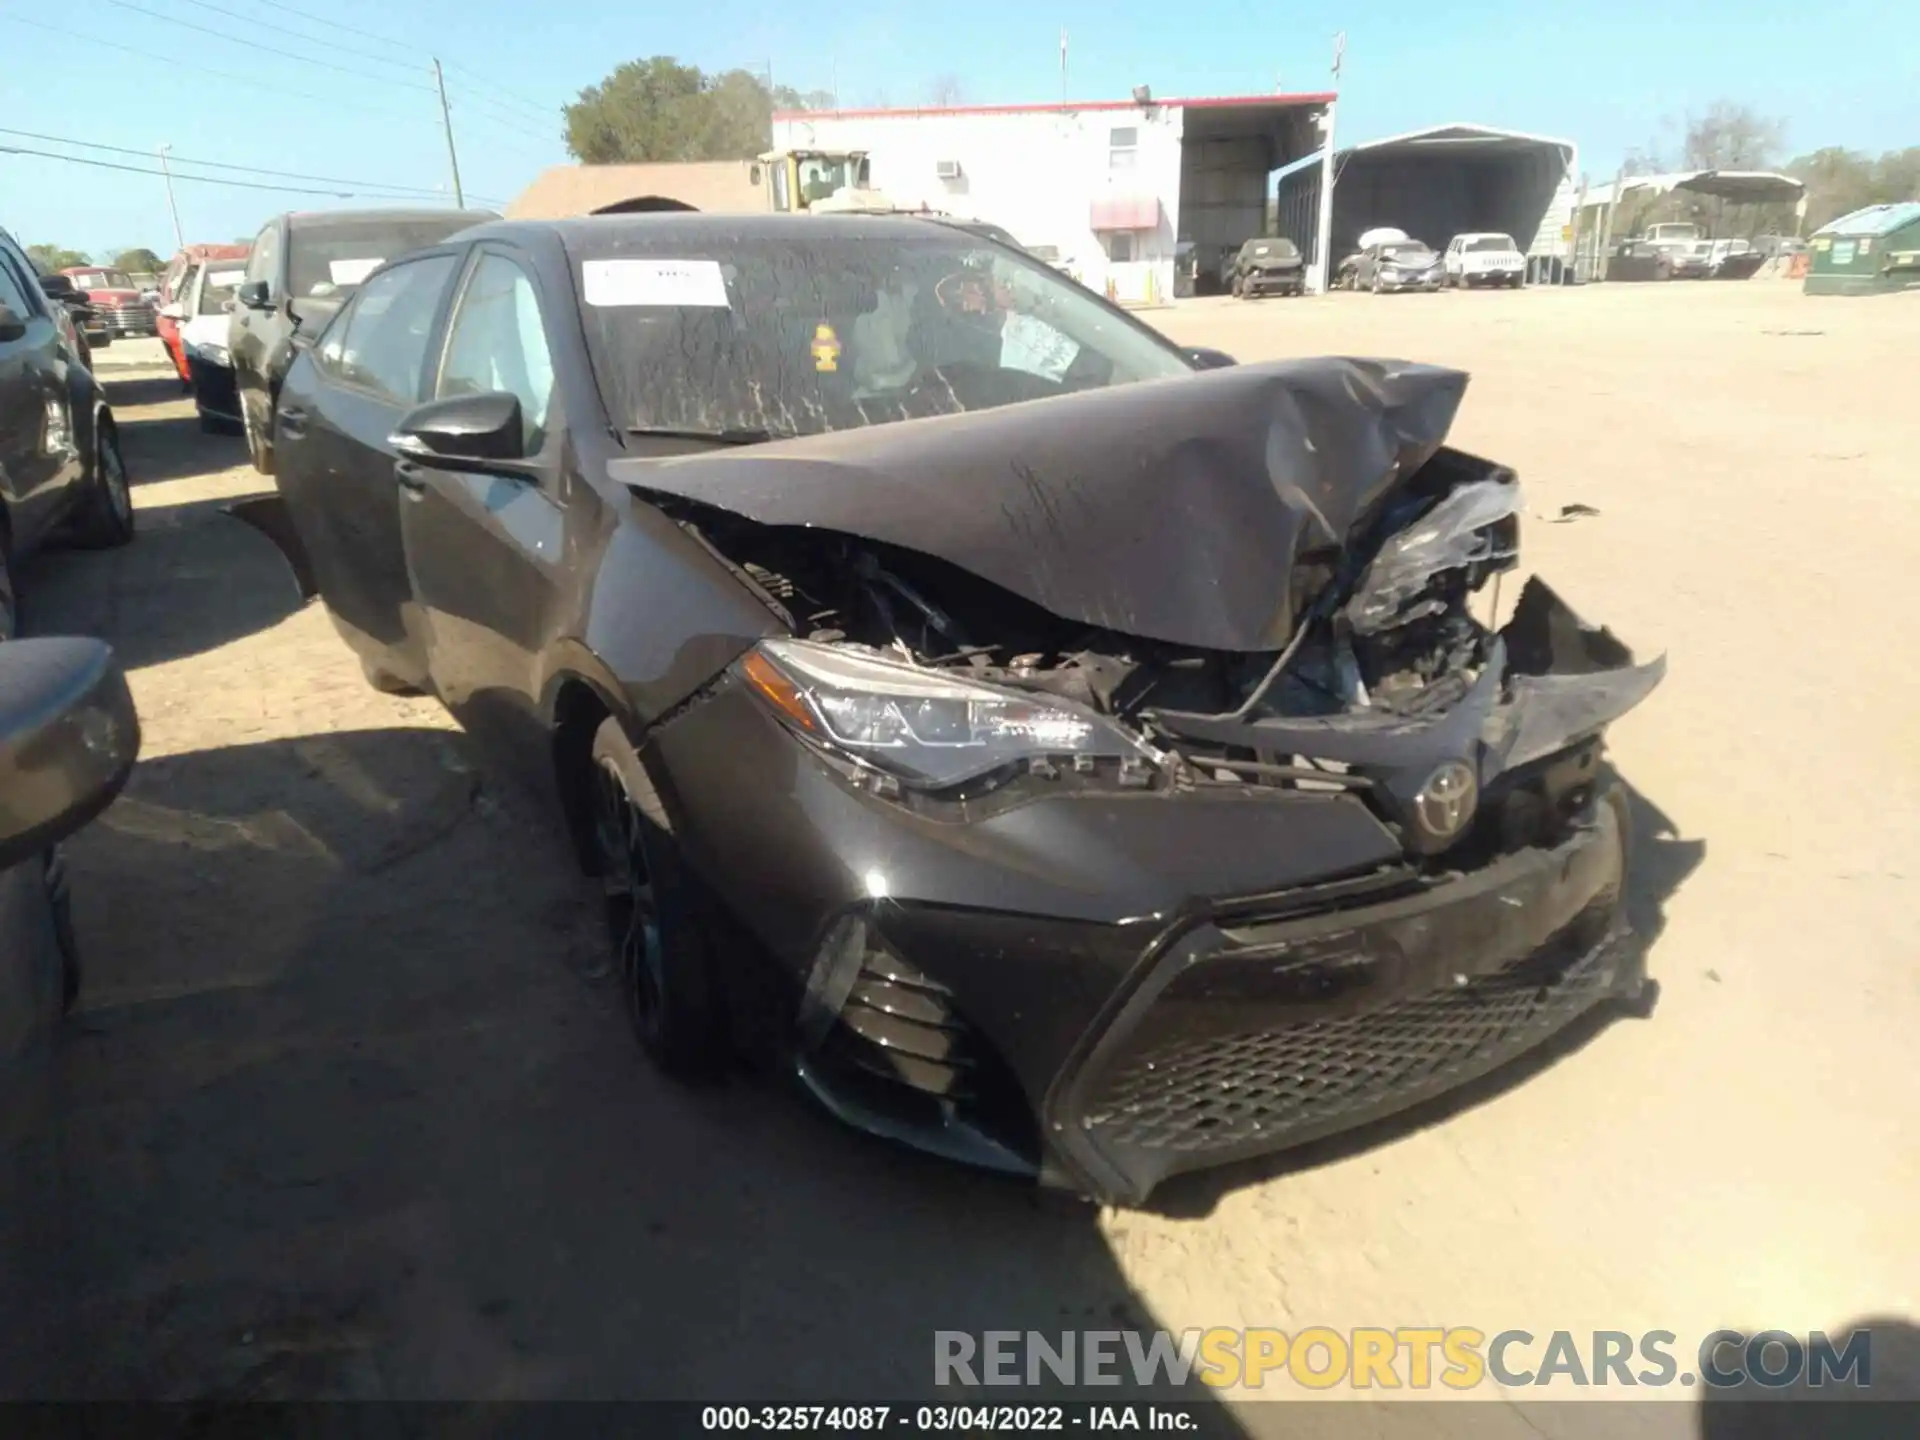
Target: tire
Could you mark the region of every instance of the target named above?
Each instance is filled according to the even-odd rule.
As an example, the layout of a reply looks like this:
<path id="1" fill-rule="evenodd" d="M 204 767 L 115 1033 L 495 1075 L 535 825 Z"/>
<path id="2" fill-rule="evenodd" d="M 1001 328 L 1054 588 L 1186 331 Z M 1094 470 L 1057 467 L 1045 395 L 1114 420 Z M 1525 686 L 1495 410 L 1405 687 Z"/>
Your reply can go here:
<path id="1" fill-rule="evenodd" d="M 67 880 L 64 854 L 57 845 L 45 857 L 45 876 L 50 916 L 60 960 L 61 995 L 61 1014 L 70 1014 L 78 1002 L 83 986 L 84 972 L 73 924 L 70 891 Z"/>
<path id="2" fill-rule="evenodd" d="M 199 428 L 202 433 L 213 435 L 245 437 L 244 423 L 238 424 L 227 418 L 210 414 L 203 411 L 197 414 Z"/>
<path id="3" fill-rule="evenodd" d="M 11 568 L 11 548 L 10 539 L 4 530 L 0 530 L 0 643 L 15 638 L 19 628 L 19 605 Z"/>
<path id="4" fill-rule="evenodd" d="M 418 696 L 423 693 L 419 688 L 387 671 L 372 660 L 361 658 L 363 674 L 368 684 L 379 693 L 405 697 Z"/>
<path id="5" fill-rule="evenodd" d="M 711 1079 L 723 1069 L 729 1054 L 726 1000 L 715 942 L 728 933 L 729 920 L 681 859 L 660 800 L 618 718 L 609 716 L 594 734 L 591 749 L 593 858 L 604 888 L 608 931 L 626 1014 L 641 1048 L 665 1074 L 684 1081 Z"/>
<path id="6" fill-rule="evenodd" d="M 128 479 L 115 428 L 110 420 L 96 420 L 94 428 L 95 451 L 91 475 L 72 533 L 73 543 L 82 548 L 96 549 L 117 547 L 129 543 L 135 536 L 135 519 Z"/>
<path id="7" fill-rule="evenodd" d="M 1376 270 L 1371 279 L 1371 292 L 1375 295 L 1379 295 L 1383 293 L 1383 288 L 1379 272 Z"/>
<path id="8" fill-rule="evenodd" d="M 1236 273 L 1230 280 L 1229 292 L 1232 297 L 1238 299 L 1243 297 L 1243 284 L 1241 276 Z"/>
<path id="9" fill-rule="evenodd" d="M 275 474 L 275 462 L 270 434 L 272 402 L 257 389 L 243 387 L 239 392 L 244 434 L 251 463 L 258 473 L 268 476 Z M 265 415 L 258 413 L 264 404 Z"/>

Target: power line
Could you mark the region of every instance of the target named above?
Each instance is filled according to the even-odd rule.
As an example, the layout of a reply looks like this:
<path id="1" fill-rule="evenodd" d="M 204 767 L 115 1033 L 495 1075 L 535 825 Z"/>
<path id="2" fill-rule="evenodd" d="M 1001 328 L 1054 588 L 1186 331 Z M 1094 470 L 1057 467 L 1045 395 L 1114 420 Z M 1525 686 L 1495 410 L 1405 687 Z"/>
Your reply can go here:
<path id="1" fill-rule="evenodd" d="M 274 0 L 251 0 L 254 4 L 362 39 L 406 49 L 416 48 L 397 37 L 382 34 L 347 24 Z M 495 91 L 502 102 L 512 101 L 532 112 L 528 117 L 550 122 L 557 108 L 526 98 L 467 67 L 448 61 L 445 68 L 463 74 Z M 202 0 L 190 0 L 190 3 L 202 3 Z"/>
<path id="2" fill-rule="evenodd" d="M 158 62 L 171 68 L 191 70 L 257 89 L 269 91 L 277 96 L 305 99 L 325 104 L 337 111 L 341 103 L 339 95 L 327 96 L 288 88 L 281 85 L 158 54 L 146 49 L 75 32 L 72 28 L 11 15 L 0 15 L 0 20 L 43 30 L 71 41 L 76 39 L 125 52 L 149 62 Z M 355 103 L 355 110 L 372 110 L 387 114 L 417 118 L 393 107 Z"/>
<path id="3" fill-rule="evenodd" d="M 401 185 L 390 182 L 375 182 L 276 170 L 268 168 L 193 159 L 170 153 L 169 158 L 174 165 L 189 165 L 266 176 L 283 180 L 295 180 L 356 187 L 361 190 L 386 190 L 399 192 L 404 196 L 438 197 L 444 193 L 431 187 Z M 118 154 L 146 156 L 149 151 L 0 126 L 0 135 L 8 135 Z M 210 178 L 176 174 L 175 179 L 201 179 Z M 491 197 L 475 196 L 483 201 Z"/>
<path id="4" fill-rule="evenodd" d="M 312 44 L 326 46 L 347 55 L 413 70 L 418 68 L 415 62 L 399 60 L 387 55 L 381 55 L 344 46 L 337 42 L 262 20 L 238 11 L 227 9 L 208 0 L 184 0 L 184 3 Z"/>
<path id="5" fill-rule="evenodd" d="M 0 144 L 0 154 L 13 154 L 35 156 L 95 167 L 164 178 L 164 171 L 15 146 Z M 334 192 L 305 188 L 177 174 L 175 180 L 254 190 L 261 190 L 347 199 L 356 198 L 351 192 Z"/>
<path id="6" fill-rule="evenodd" d="M 363 70 L 234 36 L 223 31 L 148 9 L 129 0 L 106 0 L 109 4 L 142 15 L 266 53 L 365 79 L 373 79 L 380 83 L 420 90 L 430 94 L 436 93 L 432 86 L 384 77 L 370 76 Z"/>

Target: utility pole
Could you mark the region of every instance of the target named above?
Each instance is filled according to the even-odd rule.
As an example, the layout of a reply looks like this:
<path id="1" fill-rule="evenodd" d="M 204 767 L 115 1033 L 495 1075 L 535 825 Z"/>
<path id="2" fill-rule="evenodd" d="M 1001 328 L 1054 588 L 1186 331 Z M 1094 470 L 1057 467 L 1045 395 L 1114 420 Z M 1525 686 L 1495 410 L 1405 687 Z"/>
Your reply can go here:
<path id="1" fill-rule="evenodd" d="M 170 145 L 161 145 L 157 151 L 165 181 L 167 195 L 172 222 L 176 237 L 176 245 L 180 250 L 185 248 L 184 235 L 179 216 L 167 157 L 170 150 Z"/>
<path id="2" fill-rule="evenodd" d="M 1333 274 L 1331 250 L 1335 173 L 1335 127 L 1337 100 L 1331 100 L 1321 116 L 1322 142 L 1319 213 L 1317 219 L 1314 269 L 1317 293 L 1328 294 Z M 1339 82 L 1347 37 L 1343 30 L 1335 36 L 1332 75 L 1336 90 Z"/>
<path id="3" fill-rule="evenodd" d="M 448 150 L 456 208 L 464 210 L 464 195 L 461 182 L 453 131 L 441 64 L 436 56 L 433 60 L 433 65 Z"/>

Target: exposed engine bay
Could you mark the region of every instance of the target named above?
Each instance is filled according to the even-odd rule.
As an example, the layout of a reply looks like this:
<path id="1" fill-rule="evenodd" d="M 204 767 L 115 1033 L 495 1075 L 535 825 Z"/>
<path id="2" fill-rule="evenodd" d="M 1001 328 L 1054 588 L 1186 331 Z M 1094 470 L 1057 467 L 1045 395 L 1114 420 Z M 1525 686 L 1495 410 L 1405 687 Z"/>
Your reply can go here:
<path id="1" fill-rule="evenodd" d="M 1665 661 L 1638 666 L 1617 639 L 1580 621 L 1541 580 L 1531 579 L 1498 629 L 1500 577 L 1517 566 L 1520 488 L 1512 470 L 1441 443 L 1465 382 L 1458 372 L 1335 359 L 1225 372 L 909 426 L 893 426 L 634 469 L 627 481 L 697 536 L 776 612 L 797 640 L 983 686 L 1062 699 L 1114 723 L 1141 757 L 1119 761 L 1119 782 L 1141 789 L 1356 792 L 1416 855 L 1462 857 L 1468 819 L 1495 849 L 1550 843 L 1579 818 L 1596 776 L 1601 731 L 1659 684 Z M 1026 775 L 1054 778 L 1054 760 L 1038 756 L 949 786 L 910 776 L 907 803 L 974 802 Z M 1458 824 L 1435 821 L 1436 794 L 1459 794 Z M 1097 784 L 1103 767 L 1081 754 L 1072 769 Z"/>
<path id="2" fill-rule="evenodd" d="M 1134 724 L 1149 741 L 1170 738 L 1154 721 L 1160 711 L 1238 718 L 1332 716 L 1363 706 L 1387 717 L 1432 714 L 1463 696 L 1486 661 L 1491 632 L 1468 603 L 1490 579 L 1515 565 L 1519 490 L 1511 472 L 1460 452 L 1443 450 L 1383 513 L 1354 558 L 1330 557 L 1318 568 L 1319 598 L 1308 605 L 1295 640 L 1281 653 L 1237 654 L 1155 641 L 1068 621 L 954 565 L 916 551 L 813 527 L 766 526 L 689 501 L 667 504 L 762 593 L 800 638 L 863 647 L 915 665 L 956 669 L 981 682 L 1057 695 Z"/>

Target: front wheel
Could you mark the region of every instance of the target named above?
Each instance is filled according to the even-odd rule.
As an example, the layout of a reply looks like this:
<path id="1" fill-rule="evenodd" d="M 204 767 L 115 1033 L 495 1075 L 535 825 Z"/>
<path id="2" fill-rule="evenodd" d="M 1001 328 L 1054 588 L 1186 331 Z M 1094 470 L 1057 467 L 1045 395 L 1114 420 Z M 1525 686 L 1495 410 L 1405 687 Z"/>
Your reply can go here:
<path id="1" fill-rule="evenodd" d="M 722 1068 L 728 1052 L 725 1004 L 712 942 L 725 931 L 725 918 L 681 860 L 656 793 L 618 718 L 609 716 L 596 731 L 591 748 L 593 795 L 593 861 L 603 887 L 606 921 L 628 1019 L 643 1050 L 666 1074 L 683 1079 L 710 1078 Z"/>

